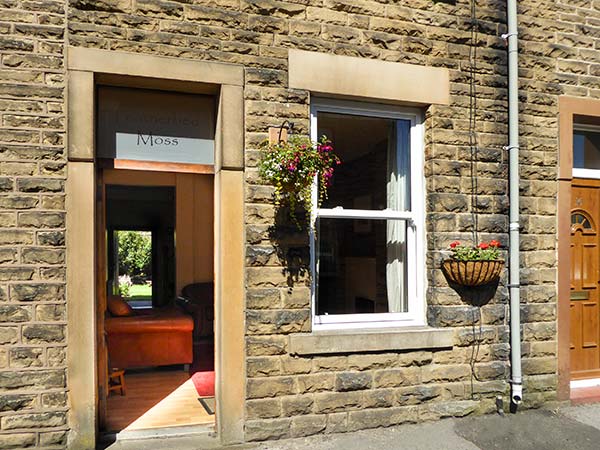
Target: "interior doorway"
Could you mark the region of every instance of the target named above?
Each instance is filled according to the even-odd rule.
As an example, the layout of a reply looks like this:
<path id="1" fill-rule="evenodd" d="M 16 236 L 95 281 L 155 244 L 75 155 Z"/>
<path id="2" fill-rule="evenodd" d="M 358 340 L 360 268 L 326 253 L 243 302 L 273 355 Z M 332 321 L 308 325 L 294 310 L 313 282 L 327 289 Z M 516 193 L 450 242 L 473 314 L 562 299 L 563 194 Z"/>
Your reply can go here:
<path id="1" fill-rule="evenodd" d="M 214 252 L 213 175 L 134 170 L 101 169 L 98 175 L 99 184 L 97 232 L 98 259 L 97 263 L 99 418 L 101 430 L 108 433 L 138 433 L 159 428 L 213 426 L 215 422 L 214 362 Z"/>

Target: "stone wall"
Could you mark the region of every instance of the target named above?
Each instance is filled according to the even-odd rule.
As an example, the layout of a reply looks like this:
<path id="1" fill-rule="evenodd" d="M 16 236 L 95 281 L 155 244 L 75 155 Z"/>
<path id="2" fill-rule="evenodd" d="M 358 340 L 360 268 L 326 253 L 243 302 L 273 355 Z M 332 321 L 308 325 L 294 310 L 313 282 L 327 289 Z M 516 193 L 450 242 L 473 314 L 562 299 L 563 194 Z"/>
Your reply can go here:
<path id="1" fill-rule="evenodd" d="M 49 447 L 64 447 L 67 434 L 67 399 L 65 373 L 66 313 L 65 301 L 64 188 L 66 169 L 64 146 L 64 49 L 65 5 L 63 1 L 29 1 L 3 0 L 0 6 L 0 448 Z"/>
<path id="2" fill-rule="evenodd" d="M 504 1 L 478 0 L 476 33 L 472 33 L 469 2 L 462 0 L 435 1 L 427 0 L 204 0 L 72 0 L 67 6 L 69 45 L 245 64 L 246 133 L 247 331 L 247 439 L 254 440 L 346 430 L 493 411 L 495 395 L 507 395 L 509 368 L 507 293 L 502 285 L 491 303 L 482 308 L 482 344 L 473 370 L 481 381 L 472 380 L 473 311 L 449 288 L 438 267 L 443 250 L 452 239 L 469 240 L 473 223 L 471 213 L 472 170 L 476 171 L 478 227 L 482 239 L 498 238 L 507 243 L 506 64 Z M 291 118 L 298 132 L 308 131 L 308 93 L 287 88 L 287 50 L 291 48 L 449 68 L 451 80 L 451 105 L 429 107 L 426 112 L 426 153 L 428 276 L 428 319 L 431 326 L 455 328 L 455 347 L 451 350 L 295 357 L 288 352 L 288 333 L 310 332 L 307 238 L 289 228 L 270 233 L 275 214 L 270 197 L 273 189 L 259 184 L 256 168 L 258 144 L 267 137 L 268 128 Z M 19 446 L 62 444 L 65 417 L 63 349 L 64 338 L 63 239 L 63 41 L 64 1 L 3 0 L 0 20 L 2 65 L 1 193 L 2 261 L 0 292 L 2 350 L 0 354 L 0 437 Z M 556 398 L 556 245 L 557 101 L 559 94 L 600 98 L 600 5 L 597 0 L 519 1 L 521 64 L 521 198 L 525 406 L 533 407 Z M 469 122 L 472 75 L 476 81 L 476 166 L 471 165 Z"/>

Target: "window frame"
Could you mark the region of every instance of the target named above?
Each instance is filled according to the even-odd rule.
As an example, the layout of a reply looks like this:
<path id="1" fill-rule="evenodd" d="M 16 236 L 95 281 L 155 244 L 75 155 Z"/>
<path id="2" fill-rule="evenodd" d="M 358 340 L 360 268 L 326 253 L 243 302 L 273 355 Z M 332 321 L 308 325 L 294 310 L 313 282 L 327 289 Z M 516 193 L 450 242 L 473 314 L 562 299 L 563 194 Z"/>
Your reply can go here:
<path id="1" fill-rule="evenodd" d="M 600 169 L 594 169 L 580 168 L 572 167 L 572 176 L 579 178 L 596 179 L 600 179 Z M 573 136 L 576 131 L 585 131 L 589 132 L 600 133 L 600 125 L 573 123 Z M 574 149 L 573 147 L 571 158 L 573 159 Z M 571 135 L 571 139 L 575 138 Z"/>
<path id="2" fill-rule="evenodd" d="M 411 326 L 425 326 L 425 294 L 426 290 L 425 261 L 425 215 L 424 211 L 425 199 L 423 114 L 420 109 L 385 104 L 322 98 L 312 98 L 310 108 L 310 134 L 313 141 L 318 139 L 318 129 L 317 116 L 319 112 L 335 113 L 396 120 L 406 120 L 410 122 L 410 203 L 410 211 L 345 209 L 341 207 L 331 208 L 319 208 L 313 207 L 310 213 L 310 256 L 311 280 L 311 305 L 312 327 L 314 331 L 337 329 L 402 327 Z M 318 273 L 316 223 L 318 218 L 364 219 L 387 220 L 392 219 L 408 221 L 407 232 L 408 265 L 407 270 L 407 312 L 395 313 L 344 314 L 328 315 L 317 315 L 316 303 Z M 312 204 L 317 206 L 318 194 L 318 179 L 314 177 L 312 193 Z M 409 262 L 415 260 L 415 265 Z"/>

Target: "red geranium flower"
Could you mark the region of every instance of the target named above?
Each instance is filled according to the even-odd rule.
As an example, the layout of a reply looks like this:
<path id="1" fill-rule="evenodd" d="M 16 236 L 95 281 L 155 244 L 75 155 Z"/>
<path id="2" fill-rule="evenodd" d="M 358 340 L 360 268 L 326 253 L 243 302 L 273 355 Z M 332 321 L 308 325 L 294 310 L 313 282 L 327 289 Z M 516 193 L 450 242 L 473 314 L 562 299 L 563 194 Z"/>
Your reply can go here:
<path id="1" fill-rule="evenodd" d="M 498 248 L 500 246 L 500 242 L 496 240 L 491 240 L 489 244 L 491 247 Z"/>
<path id="2" fill-rule="evenodd" d="M 451 248 L 455 249 L 454 248 L 460 245 L 460 242 L 458 241 L 453 241 L 453 242 L 449 244 L 450 248 Z"/>
<path id="3" fill-rule="evenodd" d="M 491 245 L 487 244 L 489 243 L 483 242 L 479 244 L 478 247 L 479 248 L 483 250 L 487 249 Z"/>

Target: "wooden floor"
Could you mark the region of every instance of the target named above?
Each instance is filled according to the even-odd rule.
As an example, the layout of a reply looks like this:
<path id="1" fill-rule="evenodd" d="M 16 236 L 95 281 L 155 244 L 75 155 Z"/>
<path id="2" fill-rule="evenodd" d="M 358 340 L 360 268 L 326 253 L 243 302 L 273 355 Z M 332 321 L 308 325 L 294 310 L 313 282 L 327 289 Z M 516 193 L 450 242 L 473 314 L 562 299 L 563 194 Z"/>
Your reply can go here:
<path id="1" fill-rule="evenodd" d="M 157 370 L 145 372 L 125 374 L 126 390 L 126 396 L 122 396 L 117 393 L 112 393 L 107 400 L 107 431 L 116 432 L 127 430 L 137 430 L 175 426 L 188 426 L 214 423 L 214 415 L 209 415 L 200 403 L 198 394 L 187 372 L 180 370 Z"/>

